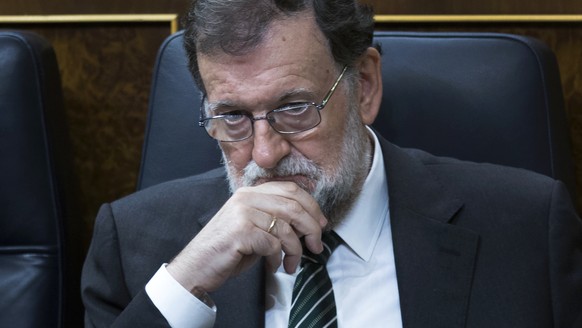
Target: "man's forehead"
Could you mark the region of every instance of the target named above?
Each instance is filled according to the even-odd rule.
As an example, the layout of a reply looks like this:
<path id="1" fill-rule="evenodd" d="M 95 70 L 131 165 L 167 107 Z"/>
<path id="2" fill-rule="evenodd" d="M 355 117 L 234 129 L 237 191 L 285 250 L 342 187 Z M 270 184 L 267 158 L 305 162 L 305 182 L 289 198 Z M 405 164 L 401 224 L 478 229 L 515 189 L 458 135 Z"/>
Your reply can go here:
<path id="1" fill-rule="evenodd" d="M 201 77 L 207 89 L 217 74 L 226 75 L 242 74 L 242 77 L 258 75 L 263 71 L 276 69 L 280 67 L 293 67 L 297 69 L 315 69 L 327 64 L 333 67 L 333 58 L 327 41 L 315 22 L 313 16 L 308 15 L 299 17 L 284 19 L 275 21 L 270 24 L 261 42 L 241 54 L 232 54 L 221 52 L 214 52 L 210 55 L 198 54 L 198 61 Z"/>

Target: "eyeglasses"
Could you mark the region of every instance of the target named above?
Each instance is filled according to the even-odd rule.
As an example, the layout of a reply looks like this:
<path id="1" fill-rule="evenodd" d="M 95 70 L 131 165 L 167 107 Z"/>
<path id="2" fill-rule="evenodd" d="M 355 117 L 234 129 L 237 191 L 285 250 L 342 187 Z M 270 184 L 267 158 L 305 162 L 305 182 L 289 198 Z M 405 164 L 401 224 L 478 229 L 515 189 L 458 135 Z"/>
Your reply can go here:
<path id="1" fill-rule="evenodd" d="M 321 120 L 320 111 L 324 109 L 340 82 L 348 66 L 345 66 L 337 79 L 322 101 L 319 105 L 312 102 L 293 103 L 270 111 L 263 116 L 255 117 L 250 113 L 243 111 L 237 111 L 215 116 L 204 118 L 204 96 L 202 100 L 201 111 L 201 117 L 199 121 L 199 126 L 205 128 L 209 136 L 219 141 L 226 142 L 232 142 L 241 141 L 250 138 L 253 134 L 253 123 L 260 120 L 266 120 L 274 130 L 281 134 L 293 134 L 303 132 L 314 128 L 320 124 Z"/>

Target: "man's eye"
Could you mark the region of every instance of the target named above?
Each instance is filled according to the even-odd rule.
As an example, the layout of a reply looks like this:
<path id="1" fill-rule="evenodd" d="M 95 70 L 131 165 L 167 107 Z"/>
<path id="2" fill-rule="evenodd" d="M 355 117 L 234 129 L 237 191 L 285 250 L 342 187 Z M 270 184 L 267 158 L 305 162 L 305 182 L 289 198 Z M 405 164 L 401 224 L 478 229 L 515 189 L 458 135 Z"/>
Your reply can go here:
<path id="1" fill-rule="evenodd" d="M 309 108 L 309 105 L 302 105 L 298 106 L 291 106 L 281 109 L 281 111 L 280 112 L 286 115 L 293 115 L 291 116 L 301 115 L 305 113 Z"/>
<path id="2" fill-rule="evenodd" d="M 234 110 L 230 111 L 227 111 L 220 113 L 217 115 L 225 119 L 233 119 L 235 120 L 245 116 L 245 112 L 244 112 L 240 110 Z"/>
<path id="3" fill-rule="evenodd" d="M 222 115 L 222 116 L 225 120 L 234 121 L 238 120 L 244 117 L 244 115 L 242 114 L 224 114 L 226 115 Z"/>
<path id="4" fill-rule="evenodd" d="M 222 117 L 228 124 L 236 124 L 242 122 L 246 117 L 244 114 L 240 113 L 229 113 L 227 114 L 223 114 Z"/>

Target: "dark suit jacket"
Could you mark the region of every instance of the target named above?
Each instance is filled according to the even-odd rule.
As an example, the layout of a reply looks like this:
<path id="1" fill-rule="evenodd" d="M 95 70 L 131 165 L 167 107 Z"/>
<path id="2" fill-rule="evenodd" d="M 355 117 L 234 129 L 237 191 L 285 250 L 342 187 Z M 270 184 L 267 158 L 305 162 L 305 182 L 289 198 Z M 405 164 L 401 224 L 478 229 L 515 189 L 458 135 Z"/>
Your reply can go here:
<path id="1" fill-rule="evenodd" d="M 546 177 L 523 170 L 436 157 L 418 150 L 403 150 L 381 139 L 388 181 L 391 223 L 403 323 L 405 327 L 513 327 L 582 327 L 582 225 L 562 184 Z M 156 186 L 102 207 L 96 221 L 94 236 L 83 271 L 82 292 L 85 305 L 87 326 L 108 327 L 136 327 L 163 326 L 168 324 L 147 297 L 144 286 L 163 262 L 169 262 L 213 216 L 229 197 L 224 170 L 218 169 L 203 175 L 175 181 Z M 216 327 L 260 327 L 264 325 L 264 274 L 260 263 L 249 271 L 228 281 L 222 288 L 211 295 L 218 307 Z"/>

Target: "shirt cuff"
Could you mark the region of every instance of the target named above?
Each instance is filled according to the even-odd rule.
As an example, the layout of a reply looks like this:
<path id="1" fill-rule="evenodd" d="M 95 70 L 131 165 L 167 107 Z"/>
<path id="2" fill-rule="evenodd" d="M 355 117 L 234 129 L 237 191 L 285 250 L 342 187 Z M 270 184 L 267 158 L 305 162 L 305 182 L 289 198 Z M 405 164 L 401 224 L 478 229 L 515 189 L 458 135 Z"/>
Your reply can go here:
<path id="1" fill-rule="evenodd" d="M 147 294 L 153 303 L 168 322 L 171 327 L 176 328 L 211 328 L 214 324 L 216 316 L 216 306 L 210 307 L 193 295 L 175 280 L 169 273 L 166 268 L 167 264 L 163 264 L 147 284 L 145 288 Z"/>

